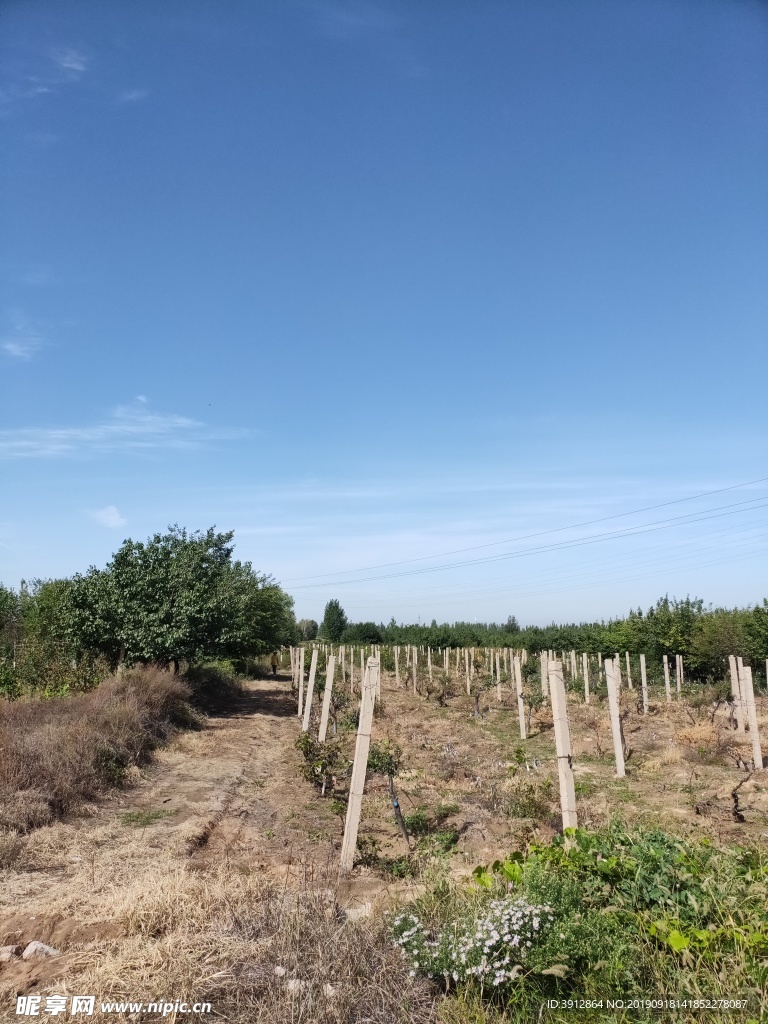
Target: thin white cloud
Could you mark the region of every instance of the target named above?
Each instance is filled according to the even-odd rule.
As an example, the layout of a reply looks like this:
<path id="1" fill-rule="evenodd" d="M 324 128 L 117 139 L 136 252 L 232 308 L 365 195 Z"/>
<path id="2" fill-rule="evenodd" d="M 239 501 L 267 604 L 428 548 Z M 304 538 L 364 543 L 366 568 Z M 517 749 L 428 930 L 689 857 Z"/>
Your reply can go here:
<path id="1" fill-rule="evenodd" d="M 230 440 L 244 435 L 245 431 L 213 429 L 198 421 L 174 414 L 156 413 L 149 410 L 146 402 L 137 402 L 131 405 L 117 407 L 105 421 L 88 426 L 70 426 L 55 428 L 21 428 L 0 430 L 0 458 L 40 458 L 63 457 L 81 454 L 101 454 L 119 451 L 142 451 L 197 448 L 217 440 Z"/>
<path id="2" fill-rule="evenodd" d="M 39 339 L 31 338 L 11 338 L 9 339 L 3 339 L 1 343 L 3 352 L 10 357 L 22 361 L 29 361 L 40 347 L 40 343 Z"/>
<path id="3" fill-rule="evenodd" d="M 52 53 L 52 58 L 59 68 L 63 70 L 80 74 L 87 70 L 87 59 L 83 53 L 73 48 L 72 47 L 57 50 Z"/>
<path id="4" fill-rule="evenodd" d="M 138 102 L 145 99 L 149 94 L 148 90 L 144 89 L 136 88 L 135 89 L 125 90 L 119 93 L 117 98 L 119 103 L 131 103 Z"/>
<path id="5" fill-rule="evenodd" d="M 35 76 L 26 76 L 22 81 L 7 83 L 0 88 L 0 116 L 6 116 L 17 102 L 34 99 L 38 96 L 53 92 L 51 85 L 40 83 Z"/>
<path id="6" fill-rule="evenodd" d="M 29 361 L 43 345 L 43 338 L 39 329 L 23 312 L 16 310 L 11 315 L 11 323 L 10 330 L 0 338 L 0 349 L 6 357 L 21 361 Z"/>
<path id="7" fill-rule="evenodd" d="M 88 68 L 88 58 L 80 51 L 72 47 L 62 47 L 54 50 L 34 61 L 27 61 L 14 78 L 9 76 L 0 82 L 0 118 L 9 115 L 17 104 L 43 95 L 53 93 L 62 86 L 79 81 Z M 40 143 L 33 136 L 30 141 Z"/>
<path id="8" fill-rule="evenodd" d="M 103 508 L 91 511 L 89 514 L 93 520 L 105 527 L 114 529 L 127 525 L 127 519 L 121 515 L 117 507 L 112 504 Z"/>

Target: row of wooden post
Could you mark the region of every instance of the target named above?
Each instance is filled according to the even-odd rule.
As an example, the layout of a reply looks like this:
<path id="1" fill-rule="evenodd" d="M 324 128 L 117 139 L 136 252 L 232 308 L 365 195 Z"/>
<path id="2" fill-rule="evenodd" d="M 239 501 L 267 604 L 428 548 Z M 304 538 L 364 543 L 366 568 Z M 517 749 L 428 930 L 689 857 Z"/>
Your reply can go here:
<path id="1" fill-rule="evenodd" d="M 370 657 L 364 670 L 359 722 L 339 869 L 342 876 L 352 870 L 358 834 L 375 703 L 380 694 L 380 657 Z M 563 828 L 575 828 L 578 824 L 565 684 L 562 663 L 542 655 L 542 691 L 549 695 L 552 707 Z M 751 668 L 733 656 L 730 660 L 731 684 L 739 730 L 745 732 L 745 713 L 751 734 L 755 768 L 762 768 L 762 754 L 758 729 Z M 620 709 L 621 669 L 620 659 L 618 655 L 604 661 L 611 729 L 617 778 L 625 778 L 624 745 Z M 304 665 L 304 648 L 291 649 L 291 660 L 298 691 L 298 710 L 304 733 L 309 729 L 318 657 L 317 648 L 313 649 L 305 701 L 303 687 Z M 330 655 L 327 661 L 325 684 L 318 736 L 320 743 L 326 740 L 336 661 L 336 655 Z M 522 686 L 521 655 L 513 654 L 511 663 L 517 694 L 520 736 L 525 740 L 526 732 Z M 640 660 L 643 707 L 647 714 L 647 686 L 645 658 L 642 654 Z M 585 686 L 585 702 L 589 701 L 587 654 L 582 661 Z M 500 653 L 495 653 L 496 678 L 500 680 Z M 412 664 L 417 666 L 418 650 L 414 647 L 412 651 Z M 399 685 L 397 648 L 395 658 L 396 681 Z M 571 673 L 575 676 L 575 654 L 570 661 Z M 680 664 L 677 675 L 681 677 L 683 668 Z M 428 648 L 428 667 L 432 666 Z M 628 664 L 627 681 L 631 686 Z"/>
<path id="2" fill-rule="evenodd" d="M 751 667 L 744 665 L 742 659 L 731 656 L 729 660 L 731 688 L 738 732 L 745 733 L 745 720 L 748 725 L 753 743 L 759 742 L 756 726 L 752 725 L 752 717 L 756 715 Z M 525 663 L 527 651 L 515 656 L 510 650 L 485 649 L 491 672 L 495 669 L 497 699 L 501 702 L 501 658 L 515 677 L 521 725 L 521 737 L 526 738 L 522 701 L 521 663 Z M 290 649 L 294 686 L 298 691 L 299 704 L 298 713 L 302 717 L 304 702 L 304 647 Z M 598 653 L 598 671 L 605 671 L 610 706 L 610 687 L 607 679 L 611 675 L 617 695 L 622 686 L 621 661 L 618 652 L 614 658 L 603 661 L 602 655 Z M 556 661 L 547 651 L 540 654 L 542 695 L 545 701 L 549 699 L 549 678 L 548 665 Z M 645 653 L 639 655 L 641 682 L 642 706 L 645 715 L 649 711 L 648 688 Z M 418 647 L 408 645 L 406 649 L 406 668 L 411 667 L 413 690 L 417 692 Z M 587 705 L 590 701 L 589 657 L 583 652 L 581 671 L 584 683 L 584 700 Z M 464 649 L 467 695 L 471 690 L 471 663 L 474 667 L 474 648 Z M 683 681 L 683 660 L 681 655 L 675 655 L 676 690 L 680 693 Z M 672 700 L 668 655 L 663 655 L 663 662 L 666 696 L 668 702 Z M 308 685 L 310 691 L 314 685 L 318 648 L 313 648 Z M 393 648 L 396 685 L 400 685 L 399 659 L 400 647 Z M 633 690 L 629 653 L 625 651 L 627 686 Z M 353 657 L 355 648 L 350 648 L 350 689 L 354 694 Z M 576 651 L 570 651 L 570 666 L 572 678 L 576 677 Z M 432 680 L 431 648 L 427 647 L 427 662 L 429 674 Z M 343 678 L 345 648 L 341 645 L 339 651 Z M 444 666 L 449 665 L 449 648 L 444 650 Z M 361 649 L 361 680 L 364 672 L 364 650 Z M 374 655 L 380 663 L 380 650 L 374 647 Z M 459 671 L 459 648 L 457 648 L 456 666 Z M 380 698 L 380 683 L 376 697 Z"/>

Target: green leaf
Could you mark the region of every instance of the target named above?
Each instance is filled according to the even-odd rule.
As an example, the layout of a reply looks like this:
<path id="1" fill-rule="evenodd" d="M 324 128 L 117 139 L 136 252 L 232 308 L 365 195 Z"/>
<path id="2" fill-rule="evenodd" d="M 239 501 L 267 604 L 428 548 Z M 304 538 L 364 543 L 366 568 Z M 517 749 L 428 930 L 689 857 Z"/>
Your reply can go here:
<path id="1" fill-rule="evenodd" d="M 472 875 L 478 885 L 489 889 L 493 887 L 494 883 L 494 877 L 485 866 L 478 866 L 473 870 Z"/>
<path id="2" fill-rule="evenodd" d="M 675 952 L 679 952 L 686 948 L 690 945 L 690 940 L 678 930 L 672 929 L 666 937 L 666 941 Z"/>

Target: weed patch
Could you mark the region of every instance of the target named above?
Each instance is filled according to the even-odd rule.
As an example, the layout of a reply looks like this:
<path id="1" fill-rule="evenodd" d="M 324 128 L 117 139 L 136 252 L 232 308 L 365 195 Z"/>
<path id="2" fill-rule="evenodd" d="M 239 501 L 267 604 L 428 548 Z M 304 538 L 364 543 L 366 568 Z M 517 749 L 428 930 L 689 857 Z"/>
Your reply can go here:
<path id="1" fill-rule="evenodd" d="M 199 724 L 199 718 L 190 703 L 192 692 L 185 680 L 156 669 L 139 669 L 109 679 L 88 693 L 47 699 L 34 698 L 0 703 L 0 831 L 25 833 L 77 809 L 79 805 L 122 783 L 130 766 L 146 763 L 155 747 L 168 738 L 174 729 Z"/>
<path id="2" fill-rule="evenodd" d="M 458 1003 L 498 1009 L 513 1019 L 556 1019 L 540 1014 L 548 999 L 653 999 L 673 993 L 681 999 L 743 999 L 747 1006 L 731 1020 L 763 1020 L 768 1010 L 768 863 L 756 850 L 716 848 L 710 841 L 685 841 L 658 829 L 627 829 L 616 820 L 600 831 L 574 830 L 474 872 L 474 884 L 465 886 L 440 877 L 391 920 L 393 939 L 404 951 L 413 970 L 441 983 Z M 704 1010 L 697 1019 L 719 1021 Z"/>

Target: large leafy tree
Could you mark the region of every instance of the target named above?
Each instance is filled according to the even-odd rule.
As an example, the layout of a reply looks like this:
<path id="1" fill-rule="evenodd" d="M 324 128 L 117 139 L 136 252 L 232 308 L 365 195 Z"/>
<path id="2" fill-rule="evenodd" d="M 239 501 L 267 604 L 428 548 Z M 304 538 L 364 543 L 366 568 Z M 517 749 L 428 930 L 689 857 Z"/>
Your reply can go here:
<path id="1" fill-rule="evenodd" d="M 330 599 L 325 607 L 324 616 L 320 628 L 320 635 L 324 638 L 333 643 L 338 643 L 341 639 L 348 624 L 348 619 L 340 603 L 337 599 Z"/>
<path id="2" fill-rule="evenodd" d="M 68 594 L 70 634 L 74 647 L 107 655 L 111 662 L 163 662 L 194 661 L 216 656 L 236 658 L 259 654 L 290 640 L 295 630 L 291 599 L 268 577 L 256 573 L 248 562 L 233 561 L 232 532 L 218 533 L 213 529 L 191 533 L 175 525 L 165 535 L 156 534 L 145 543 L 126 540 L 103 571 L 92 567 L 87 574 L 74 577 Z"/>

